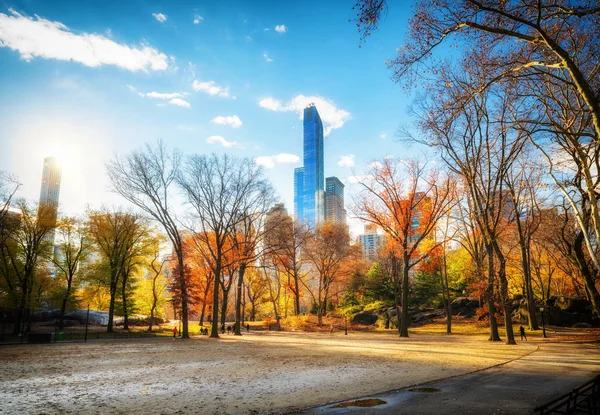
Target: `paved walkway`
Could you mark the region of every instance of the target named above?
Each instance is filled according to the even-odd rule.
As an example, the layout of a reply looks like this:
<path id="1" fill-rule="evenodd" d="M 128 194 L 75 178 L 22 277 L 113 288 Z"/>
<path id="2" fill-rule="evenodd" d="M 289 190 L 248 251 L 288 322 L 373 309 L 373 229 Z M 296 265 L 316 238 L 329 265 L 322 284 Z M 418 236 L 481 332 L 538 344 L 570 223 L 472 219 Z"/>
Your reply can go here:
<path id="1" fill-rule="evenodd" d="M 407 388 L 392 392 L 364 397 L 380 399 L 388 403 L 370 408 L 349 407 L 345 408 L 332 408 L 333 404 L 307 410 L 300 413 L 307 415 L 353 413 L 382 415 L 391 414 L 531 414 L 536 407 L 562 395 L 591 379 L 600 372 L 600 345 L 581 344 L 569 342 L 556 342 L 539 340 L 539 349 L 526 356 L 505 364 L 473 373 L 427 383 L 419 387 L 432 388 L 429 392 L 411 392 Z"/>

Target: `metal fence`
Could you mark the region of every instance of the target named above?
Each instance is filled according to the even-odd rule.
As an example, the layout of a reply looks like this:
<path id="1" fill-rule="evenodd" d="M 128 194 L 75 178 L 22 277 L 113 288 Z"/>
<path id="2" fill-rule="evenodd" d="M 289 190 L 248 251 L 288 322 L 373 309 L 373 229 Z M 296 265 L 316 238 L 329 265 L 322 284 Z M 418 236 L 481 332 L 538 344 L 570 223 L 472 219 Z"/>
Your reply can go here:
<path id="1" fill-rule="evenodd" d="M 548 414 L 587 414 L 600 415 L 600 374 L 592 380 L 564 395 L 545 404 L 535 409 L 535 414 L 545 415 Z"/>
<path id="2" fill-rule="evenodd" d="M 57 319 L 33 320 L 37 324 L 33 324 L 31 332 L 27 330 L 28 324 L 24 324 L 15 330 L 15 324 L 14 313 L 10 310 L 0 310 L 0 345 L 5 344 L 43 343 L 66 342 L 85 342 L 93 340 L 148 338 L 157 337 L 157 333 L 140 330 L 131 331 L 118 329 L 113 332 L 107 333 L 105 327 L 90 323 L 88 314 L 83 321 L 76 325 L 59 328 Z"/>

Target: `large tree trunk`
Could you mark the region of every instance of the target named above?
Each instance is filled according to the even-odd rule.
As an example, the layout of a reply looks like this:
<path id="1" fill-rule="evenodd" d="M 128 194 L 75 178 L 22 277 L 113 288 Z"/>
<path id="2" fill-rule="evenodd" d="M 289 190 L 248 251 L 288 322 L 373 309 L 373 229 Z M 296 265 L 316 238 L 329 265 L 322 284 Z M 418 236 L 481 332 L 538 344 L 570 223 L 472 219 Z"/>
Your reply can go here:
<path id="1" fill-rule="evenodd" d="M 239 267 L 238 272 L 237 290 L 236 303 L 236 311 L 235 309 L 236 317 L 234 331 L 234 335 L 241 335 L 241 307 L 243 291 L 242 291 L 244 275 L 246 267 L 246 264 L 242 262 Z"/>
<path id="2" fill-rule="evenodd" d="M 410 258 L 405 254 L 403 265 L 402 294 L 402 315 L 400 325 L 401 326 L 400 333 L 400 337 L 409 337 L 408 332 L 409 323 L 408 312 L 408 299 L 409 277 L 409 264 Z"/>
<path id="3" fill-rule="evenodd" d="M 532 330 L 538 330 L 539 328 L 537 322 L 535 310 L 535 301 L 532 286 L 531 269 L 529 251 L 529 238 L 524 234 L 524 230 L 522 229 L 521 220 L 517 214 L 516 217 L 516 221 L 519 238 L 519 241 L 523 271 L 527 304 L 527 310 L 529 329 Z"/>
<path id="4" fill-rule="evenodd" d="M 181 338 L 189 338 L 188 321 L 188 299 L 187 286 L 185 278 L 185 269 L 182 249 L 182 245 L 176 246 L 177 255 L 180 280 L 181 308 L 182 329 Z"/>
<path id="5" fill-rule="evenodd" d="M 211 335 L 209 336 L 212 338 L 219 338 L 218 331 L 218 325 L 219 321 L 218 317 L 219 292 L 219 288 L 221 275 L 221 261 L 218 257 L 217 264 L 215 269 L 213 285 L 214 283 L 213 296 L 212 319 Z"/>
<path id="6" fill-rule="evenodd" d="M 228 302 L 228 298 L 229 290 L 225 290 L 224 286 L 223 288 L 221 310 L 221 327 L 224 327 L 225 325 L 227 314 Z"/>
<path id="7" fill-rule="evenodd" d="M 499 261 L 498 274 L 500 285 L 500 291 L 501 299 L 505 316 L 505 328 L 507 339 L 506 344 L 511 345 L 517 345 L 514 336 L 512 324 L 512 310 L 508 295 L 508 283 L 506 275 L 506 260 L 497 241 L 494 241 L 494 250 Z"/>
<path id="8" fill-rule="evenodd" d="M 486 291 L 486 297 L 488 308 L 489 319 L 490 327 L 490 334 L 489 341 L 501 341 L 498 330 L 498 327 L 496 319 L 496 310 L 494 300 L 494 257 L 493 248 L 490 242 L 486 246 L 488 258 L 488 283 Z"/>
<path id="9" fill-rule="evenodd" d="M 583 242 L 584 238 L 582 232 L 578 232 L 573 245 L 573 250 L 577 266 L 584 280 L 586 289 L 589 295 L 593 309 L 598 317 L 600 317 L 600 294 L 595 284 L 595 280 L 589 267 L 585 259 L 585 256 L 583 250 Z"/>

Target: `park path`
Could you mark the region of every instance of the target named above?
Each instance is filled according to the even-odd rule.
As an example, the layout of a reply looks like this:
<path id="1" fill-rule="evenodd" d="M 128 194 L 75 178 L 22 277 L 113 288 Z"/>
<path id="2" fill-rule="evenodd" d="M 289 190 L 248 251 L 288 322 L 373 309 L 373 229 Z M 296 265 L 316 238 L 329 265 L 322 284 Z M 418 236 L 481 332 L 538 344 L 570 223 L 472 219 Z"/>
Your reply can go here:
<path id="1" fill-rule="evenodd" d="M 305 410 L 300 413 L 304 415 L 353 413 L 382 415 L 392 414 L 531 414 L 536 407 L 562 395 L 591 379 L 600 372 L 600 348 L 598 344 L 584 344 L 576 342 L 559 342 L 541 339 L 530 343 L 537 343 L 539 347 L 536 351 L 523 357 L 495 367 L 468 374 L 426 383 L 418 386 L 439 390 L 435 392 L 412 392 L 405 388 L 397 391 L 363 397 L 380 399 L 388 403 L 370 408 L 332 408 L 335 404 Z"/>

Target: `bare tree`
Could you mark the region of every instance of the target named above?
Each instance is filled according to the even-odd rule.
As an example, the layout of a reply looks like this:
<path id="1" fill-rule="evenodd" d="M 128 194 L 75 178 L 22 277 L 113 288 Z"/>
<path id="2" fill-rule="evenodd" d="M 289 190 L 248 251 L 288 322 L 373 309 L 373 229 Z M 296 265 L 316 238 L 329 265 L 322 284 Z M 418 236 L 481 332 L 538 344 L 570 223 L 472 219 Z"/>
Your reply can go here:
<path id="1" fill-rule="evenodd" d="M 155 147 L 148 145 L 142 150 L 135 151 L 123 158 L 116 156 L 107 164 L 107 171 L 112 184 L 113 190 L 154 218 L 164 229 L 173 246 L 177 259 L 179 281 L 180 287 L 182 320 L 182 338 L 189 338 L 188 325 L 188 294 L 183 271 L 185 268 L 182 237 L 174 207 L 173 199 L 173 185 L 178 174 L 182 157 L 180 152 L 176 150 L 169 152 L 162 141 L 158 141 Z"/>
<path id="2" fill-rule="evenodd" d="M 266 226 L 268 230 L 265 243 L 268 247 L 267 259 L 275 266 L 285 273 L 288 279 L 288 286 L 294 297 L 294 312 L 297 317 L 300 313 L 300 301 L 301 271 L 305 260 L 302 255 L 302 251 L 310 234 L 309 230 L 307 226 L 297 221 L 293 221 L 292 217 L 287 214 L 284 207 L 278 208 L 276 207 L 269 213 Z"/>
<path id="3" fill-rule="evenodd" d="M 196 236 L 193 240 L 196 244 L 198 249 L 210 264 L 214 277 L 214 281 L 211 337 L 218 337 L 219 314 L 218 310 L 219 298 L 219 288 L 227 262 L 227 253 L 233 249 L 232 239 L 236 228 L 245 219 L 244 212 L 248 195 L 253 194 L 256 184 L 262 180 L 262 170 L 249 159 L 238 159 L 225 155 L 219 156 L 215 154 L 209 156 L 196 155 L 189 158 L 182 173 L 177 179 L 184 191 L 188 202 L 194 210 L 194 221 L 190 228 Z"/>

